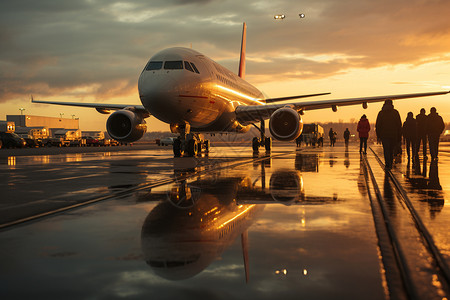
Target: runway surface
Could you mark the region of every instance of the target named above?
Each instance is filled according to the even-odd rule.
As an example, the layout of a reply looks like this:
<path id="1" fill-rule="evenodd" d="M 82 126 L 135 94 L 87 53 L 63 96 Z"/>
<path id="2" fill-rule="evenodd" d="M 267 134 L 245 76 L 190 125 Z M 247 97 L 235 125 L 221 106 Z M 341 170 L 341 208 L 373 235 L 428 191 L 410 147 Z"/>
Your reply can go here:
<path id="1" fill-rule="evenodd" d="M 450 158 L 447 145 L 443 145 L 439 161 L 435 165 L 425 159 L 413 164 L 403 155 L 390 174 L 385 172 L 377 159 L 382 149 L 375 144 L 366 156 L 360 154 L 356 145 L 317 148 L 275 144 L 272 153 L 253 155 L 248 147 L 214 147 L 208 157 L 174 159 L 169 148 L 127 149 L 115 152 L 81 153 L 5 157 L 0 160 L 1 191 L 0 212 L 0 295 L 1 299 L 48 298 L 81 299 L 155 298 L 160 299 L 275 299 L 386 299 L 442 299 L 449 296 L 445 270 L 439 269 L 416 225 L 394 180 L 398 182 L 415 209 L 445 264 L 449 263 L 450 238 L 449 225 Z M 395 247 L 387 225 L 391 224 L 399 245 Z M 396 255 L 397 247 L 404 256 L 404 266 Z M 401 274 L 406 268 L 407 276 Z"/>

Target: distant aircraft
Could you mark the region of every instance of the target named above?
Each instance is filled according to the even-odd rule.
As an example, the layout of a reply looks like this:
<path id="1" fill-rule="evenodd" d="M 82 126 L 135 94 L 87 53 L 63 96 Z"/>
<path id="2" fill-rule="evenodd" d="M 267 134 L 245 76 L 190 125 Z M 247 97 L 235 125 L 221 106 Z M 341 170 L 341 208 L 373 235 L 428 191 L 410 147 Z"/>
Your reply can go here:
<path id="1" fill-rule="evenodd" d="M 243 23 L 239 69 L 237 75 L 200 53 L 191 49 L 179 47 L 165 49 L 157 53 L 148 61 L 139 78 L 138 83 L 139 94 L 142 105 L 41 101 L 32 99 L 32 103 L 42 103 L 95 108 L 100 113 L 109 114 L 113 111 L 106 124 L 107 130 L 111 137 L 122 142 L 134 142 L 143 136 L 147 128 L 145 119 L 151 115 L 170 125 L 171 132 L 179 134 L 179 138 L 174 141 L 173 148 L 174 156 L 195 156 L 202 147 L 209 148 L 209 142 L 200 140 L 199 133 L 247 132 L 253 124 L 260 132 L 260 140 L 253 139 L 253 150 L 263 145 L 270 151 L 272 138 L 265 136 L 265 120 L 269 119 L 270 134 L 277 140 L 288 141 L 294 140 L 301 134 L 303 127 L 302 115 L 304 111 L 327 108 L 337 111 L 338 106 L 362 104 L 363 108 L 367 108 L 367 104 L 373 102 L 447 94 L 447 91 L 342 99 L 281 103 L 273 104 L 277 102 L 328 94 L 324 93 L 276 98 L 266 98 L 263 93 L 245 80 L 246 23 Z"/>

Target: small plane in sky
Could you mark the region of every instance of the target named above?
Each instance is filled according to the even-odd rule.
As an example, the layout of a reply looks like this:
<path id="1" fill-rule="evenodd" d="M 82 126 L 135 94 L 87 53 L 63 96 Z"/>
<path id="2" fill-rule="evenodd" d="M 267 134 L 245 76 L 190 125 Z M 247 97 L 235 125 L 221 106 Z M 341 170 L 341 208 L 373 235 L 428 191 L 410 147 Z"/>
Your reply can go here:
<path id="1" fill-rule="evenodd" d="M 110 114 L 106 126 L 109 135 L 116 140 L 122 142 L 133 142 L 139 140 L 147 130 L 145 119 L 152 115 L 163 122 L 170 124 L 170 131 L 180 135 L 173 143 L 174 156 L 195 156 L 202 148 L 209 149 L 209 142 L 200 139 L 200 133 L 245 133 L 254 125 L 260 132 L 260 139 L 253 139 L 253 149 L 257 150 L 263 144 L 268 152 L 271 147 L 271 138 L 265 136 L 265 120 L 269 120 L 269 129 L 273 138 L 284 141 L 293 141 L 301 134 L 303 127 L 302 115 L 308 110 L 331 108 L 336 113 L 338 106 L 362 104 L 363 108 L 367 108 L 368 103 L 384 101 L 388 99 L 394 100 L 439 95 L 450 93 L 446 91 L 328 100 L 292 102 L 285 101 L 328 94 L 330 93 L 313 94 L 276 98 L 266 98 L 263 93 L 245 80 L 246 25 L 244 22 L 242 34 L 239 69 L 237 75 L 204 55 L 191 49 L 179 47 L 165 49 L 152 56 L 142 71 L 138 81 L 139 95 L 142 105 L 41 101 L 32 99 L 32 103 L 41 103 L 95 108 L 99 113 Z"/>

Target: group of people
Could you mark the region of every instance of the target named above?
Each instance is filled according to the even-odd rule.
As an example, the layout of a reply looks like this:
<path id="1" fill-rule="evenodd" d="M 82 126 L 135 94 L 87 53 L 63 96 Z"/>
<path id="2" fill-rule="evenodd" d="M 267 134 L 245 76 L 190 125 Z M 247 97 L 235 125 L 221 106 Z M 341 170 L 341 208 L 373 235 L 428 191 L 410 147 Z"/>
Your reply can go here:
<path id="1" fill-rule="evenodd" d="M 419 114 L 414 118 L 413 112 L 409 112 L 404 123 L 402 124 L 399 112 L 395 109 L 391 100 L 386 100 L 381 110 L 378 114 L 376 122 L 376 131 L 377 139 L 382 142 L 386 168 L 391 170 L 396 149 L 401 153 L 401 148 L 402 136 L 405 141 L 408 159 L 412 157 L 417 159 L 421 143 L 423 151 L 423 158 L 427 160 L 427 139 L 429 146 L 432 160 L 437 160 L 438 156 L 438 152 L 439 138 L 445 127 L 442 117 L 438 115 L 435 107 L 430 108 L 430 114 L 426 115 L 424 107 L 421 109 Z M 360 152 L 366 153 L 367 147 L 367 141 L 370 129 L 370 125 L 366 115 L 363 115 L 358 123 L 357 129 L 360 139 Z"/>

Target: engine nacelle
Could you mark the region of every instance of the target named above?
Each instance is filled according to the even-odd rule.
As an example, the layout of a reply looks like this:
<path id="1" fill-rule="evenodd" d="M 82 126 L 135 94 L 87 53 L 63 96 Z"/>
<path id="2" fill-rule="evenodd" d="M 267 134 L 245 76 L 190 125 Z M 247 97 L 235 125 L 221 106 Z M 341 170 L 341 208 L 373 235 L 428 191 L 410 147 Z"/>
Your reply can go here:
<path id="1" fill-rule="evenodd" d="M 288 205 L 305 199 L 304 195 L 303 180 L 300 171 L 281 170 L 273 173 L 270 179 L 270 192 L 273 199 L 278 202 Z"/>
<path id="2" fill-rule="evenodd" d="M 299 137 L 302 132 L 303 128 L 303 122 L 301 117 L 297 111 L 289 107 L 284 107 L 275 111 L 270 118 L 269 124 L 269 128 L 272 136 L 278 140 L 285 141 L 290 141 L 294 140 Z"/>
<path id="3" fill-rule="evenodd" d="M 124 109 L 125 110 L 119 110 L 111 114 L 107 121 L 106 127 L 109 135 L 114 139 L 120 142 L 133 142 L 139 140 L 143 136 L 147 129 L 146 122 L 142 116 L 132 111 Z"/>

